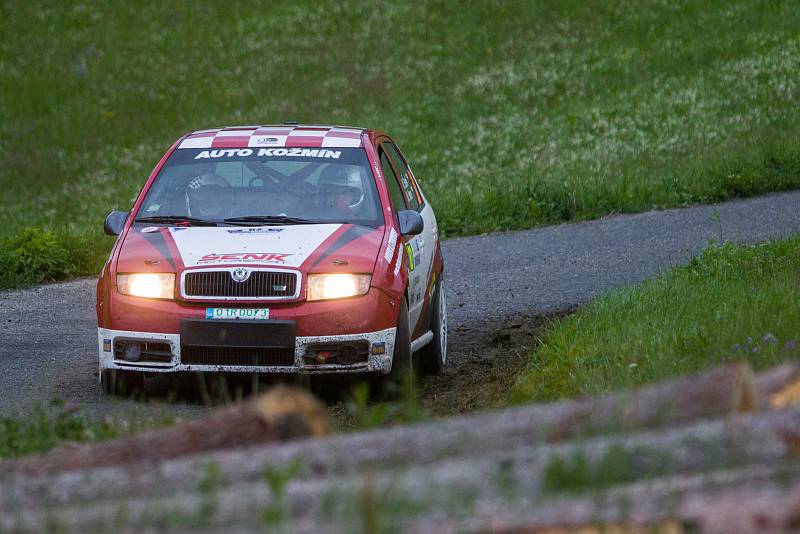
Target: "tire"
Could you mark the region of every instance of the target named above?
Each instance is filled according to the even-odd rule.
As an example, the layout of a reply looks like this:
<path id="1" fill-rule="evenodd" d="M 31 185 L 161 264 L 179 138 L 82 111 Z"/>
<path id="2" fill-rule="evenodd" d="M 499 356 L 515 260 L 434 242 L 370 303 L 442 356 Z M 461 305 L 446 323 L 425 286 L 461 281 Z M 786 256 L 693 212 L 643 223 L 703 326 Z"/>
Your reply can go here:
<path id="1" fill-rule="evenodd" d="M 132 371 L 112 370 L 103 370 L 101 380 L 103 391 L 107 394 L 112 395 L 129 396 L 144 393 L 144 374 L 136 371 Z"/>
<path id="2" fill-rule="evenodd" d="M 440 375 L 443 374 L 446 364 L 447 354 L 447 320 L 446 297 L 444 279 L 440 277 L 436 287 L 431 305 L 431 321 L 430 326 L 434 336 L 432 340 L 419 351 L 419 360 L 421 369 L 424 374 Z"/>
<path id="3" fill-rule="evenodd" d="M 408 393 L 413 389 L 412 362 L 410 322 L 407 301 L 403 297 L 397 323 L 391 370 L 388 376 L 384 377 L 381 388 L 384 396 L 394 397 L 404 392 Z"/>

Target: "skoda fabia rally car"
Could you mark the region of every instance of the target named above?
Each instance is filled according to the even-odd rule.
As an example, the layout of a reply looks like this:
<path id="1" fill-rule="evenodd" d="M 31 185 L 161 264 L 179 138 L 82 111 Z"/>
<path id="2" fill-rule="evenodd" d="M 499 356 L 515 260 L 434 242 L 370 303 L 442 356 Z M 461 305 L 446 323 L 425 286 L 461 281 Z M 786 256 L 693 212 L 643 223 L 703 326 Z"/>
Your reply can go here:
<path id="1" fill-rule="evenodd" d="M 101 382 L 108 393 L 140 386 L 145 374 L 187 371 L 280 373 L 390 372 L 409 368 L 415 352 L 422 366 L 437 374 L 446 363 L 447 331 L 443 265 L 436 219 L 409 165 L 391 138 L 381 132 L 356 128 L 282 125 L 202 130 L 183 136 L 167 151 L 146 182 L 129 213 L 114 211 L 105 219 L 105 232 L 118 237 L 97 285 L 98 349 Z"/>

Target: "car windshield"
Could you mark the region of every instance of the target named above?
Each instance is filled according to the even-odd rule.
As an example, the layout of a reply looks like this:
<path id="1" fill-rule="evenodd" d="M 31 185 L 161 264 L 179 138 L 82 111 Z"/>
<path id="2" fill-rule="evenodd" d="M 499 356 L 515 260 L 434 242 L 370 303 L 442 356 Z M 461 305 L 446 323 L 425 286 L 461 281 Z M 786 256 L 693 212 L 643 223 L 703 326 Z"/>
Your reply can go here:
<path id="1" fill-rule="evenodd" d="M 225 222 L 229 224 L 296 224 L 310 222 L 335 222 L 379 226 L 382 219 L 377 189 L 363 148 L 224 148 L 220 149 L 177 149 L 169 158 L 150 189 L 137 215 L 137 220 L 149 219 L 155 222 L 169 223 L 169 219 L 180 219 Z"/>

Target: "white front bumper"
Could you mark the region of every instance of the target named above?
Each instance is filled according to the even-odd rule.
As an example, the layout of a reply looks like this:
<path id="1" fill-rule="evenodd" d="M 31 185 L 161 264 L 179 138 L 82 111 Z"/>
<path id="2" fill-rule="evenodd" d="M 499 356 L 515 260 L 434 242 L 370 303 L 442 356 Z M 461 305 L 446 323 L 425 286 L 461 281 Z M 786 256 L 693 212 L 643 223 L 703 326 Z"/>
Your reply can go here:
<path id="1" fill-rule="evenodd" d="M 298 336 L 295 341 L 294 366 L 252 366 L 183 364 L 180 359 L 181 353 L 180 335 L 157 333 L 126 331 L 98 328 L 99 367 L 101 372 L 108 369 L 131 370 L 162 373 L 188 371 L 217 372 L 299 373 L 334 373 L 379 372 L 386 373 L 390 372 L 396 328 L 360 334 L 333 336 Z M 303 360 L 308 345 L 365 341 L 369 344 L 370 352 L 367 362 L 349 365 L 335 364 L 306 365 Z M 170 362 L 158 363 L 148 363 L 144 362 L 130 363 L 123 360 L 115 360 L 113 352 L 114 340 L 117 338 L 136 339 L 166 343 L 170 345 L 172 355 Z M 384 354 L 372 354 L 374 343 L 384 343 L 385 350 Z"/>

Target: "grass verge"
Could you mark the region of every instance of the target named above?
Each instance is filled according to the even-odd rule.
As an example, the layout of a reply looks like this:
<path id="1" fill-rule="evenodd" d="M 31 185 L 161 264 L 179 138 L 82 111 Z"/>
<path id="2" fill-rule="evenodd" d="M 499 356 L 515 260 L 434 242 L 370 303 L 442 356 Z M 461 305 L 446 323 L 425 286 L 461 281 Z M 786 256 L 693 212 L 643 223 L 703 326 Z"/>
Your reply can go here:
<path id="1" fill-rule="evenodd" d="M 263 123 L 294 119 L 305 122 L 364 125 L 385 129 L 394 135 L 412 163 L 438 215 L 441 230 L 449 237 L 729 198 L 800 187 L 800 129 L 798 73 L 800 66 L 800 14 L 793 0 L 606 1 L 477 1 L 466 4 L 442 0 L 414 2 L 299 2 L 264 5 L 247 2 L 146 2 L 3 3 L 0 11 L 0 133 L 0 240 L 17 237 L 29 226 L 51 230 L 70 259 L 70 269 L 58 276 L 96 273 L 113 241 L 101 232 L 102 218 L 111 209 L 126 209 L 163 151 L 184 131 L 221 125 Z M 0 287 L 33 283 L 34 279 L 0 280 Z M 388 43 L 377 54 L 374 43 Z"/>
<path id="2" fill-rule="evenodd" d="M 647 282 L 617 290 L 595 300 L 573 315 L 553 323 L 545 335 L 543 345 L 529 354 L 529 364 L 510 392 L 511 401 L 551 400 L 585 394 L 600 394 L 694 372 L 706 367 L 731 360 L 746 360 L 757 370 L 800 356 L 800 235 L 792 238 L 753 246 L 711 243 L 702 254 L 683 266 Z"/>
<path id="3" fill-rule="evenodd" d="M 7 459 L 30 454 L 41 453 L 63 444 L 70 443 L 96 442 L 129 435 L 156 427 L 172 424 L 174 420 L 169 417 L 156 419 L 133 416 L 129 417 L 95 417 L 82 413 L 73 406 L 56 401 L 46 408 L 38 405 L 27 417 L 0 417 L 0 461 Z"/>

